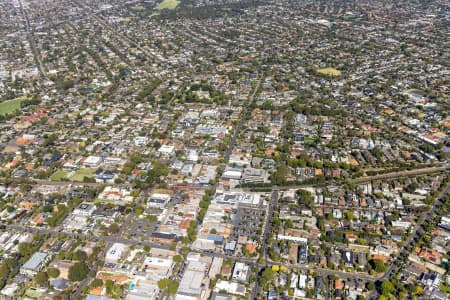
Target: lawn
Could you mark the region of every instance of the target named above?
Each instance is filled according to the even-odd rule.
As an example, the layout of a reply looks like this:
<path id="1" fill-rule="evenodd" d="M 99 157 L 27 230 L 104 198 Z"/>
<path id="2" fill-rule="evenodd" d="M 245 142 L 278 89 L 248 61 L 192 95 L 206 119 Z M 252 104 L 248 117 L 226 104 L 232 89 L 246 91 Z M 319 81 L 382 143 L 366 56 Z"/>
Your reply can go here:
<path id="1" fill-rule="evenodd" d="M 314 145 L 315 143 L 315 139 L 312 137 L 308 137 L 308 136 L 304 138 L 304 144 L 307 145 Z"/>
<path id="2" fill-rule="evenodd" d="M 131 10 L 138 11 L 145 11 L 146 9 L 144 6 L 140 5 L 135 5 L 137 6 L 133 6 L 132 5 Z"/>
<path id="3" fill-rule="evenodd" d="M 441 283 L 439 288 L 440 288 L 441 291 L 447 294 L 450 293 L 450 286 L 448 284 L 442 283 Z"/>
<path id="4" fill-rule="evenodd" d="M 41 297 L 43 295 L 43 291 L 38 290 L 33 288 L 30 288 L 26 290 L 25 295 L 26 296 L 30 298 L 36 298 L 36 299 Z"/>
<path id="5" fill-rule="evenodd" d="M 163 1 L 159 3 L 156 7 L 157 10 L 168 9 L 174 9 L 179 5 L 181 1 L 177 0 L 163 0 Z"/>
<path id="6" fill-rule="evenodd" d="M 68 172 L 62 170 L 58 170 L 60 171 L 56 171 L 53 175 L 50 176 L 50 180 L 53 181 L 59 181 L 66 177 L 68 174 Z"/>
<path id="7" fill-rule="evenodd" d="M 341 74 L 342 73 L 338 70 L 333 68 L 322 68 L 317 70 L 317 73 L 328 76 L 340 76 Z"/>
<path id="8" fill-rule="evenodd" d="M 96 169 L 88 168 L 82 168 L 78 170 L 77 170 L 74 175 L 69 178 L 69 180 L 74 181 L 82 182 L 85 176 L 86 177 L 93 178 L 93 177 L 95 170 Z"/>
<path id="9" fill-rule="evenodd" d="M 21 102 L 26 99 L 24 98 L 16 98 L 14 99 L 5 101 L 0 103 L 0 115 L 5 115 L 15 111 L 21 108 Z"/>

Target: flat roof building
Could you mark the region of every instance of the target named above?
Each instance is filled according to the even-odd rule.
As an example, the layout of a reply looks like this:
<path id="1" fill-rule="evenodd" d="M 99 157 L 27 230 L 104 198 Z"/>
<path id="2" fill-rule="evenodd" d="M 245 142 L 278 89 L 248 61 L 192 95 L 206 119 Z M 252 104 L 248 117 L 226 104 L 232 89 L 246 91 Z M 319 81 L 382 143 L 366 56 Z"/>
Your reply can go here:
<path id="1" fill-rule="evenodd" d="M 236 262 L 234 268 L 232 278 L 234 280 L 246 282 L 249 276 L 249 266 L 245 264 L 240 262 Z"/>
<path id="2" fill-rule="evenodd" d="M 202 285 L 205 275 L 205 270 L 208 268 L 205 264 L 198 261 L 189 261 L 188 265 L 179 285 L 178 291 L 176 299 L 184 299 L 185 296 L 190 297 L 195 297 L 192 299 L 200 299 L 204 289 Z"/>
<path id="3" fill-rule="evenodd" d="M 24 275 L 33 276 L 37 273 L 41 271 L 45 265 L 50 259 L 51 257 L 48 253 L 42 252 L 37 252 L 32 255 L 32 257 L 20 268 L 20 273 Z"/>
<path id="4" fill-rule="evenodd" d="M 78 207 L 74 209 L 73 214 L 76 215 L 90 216 L 95 211 L 96 207 L 95 205 L 87 203 L 81 203 Z"/>
<path id="5" fill-rule="evenodd" d="M 114 243 L 111 247 L 106 254 L 105 258 L 105 262 L 108 263 L 117 263 L 119 260 L 125 253 L 128 249 L 128 248 L 125 244 L 119 243 Z"/>

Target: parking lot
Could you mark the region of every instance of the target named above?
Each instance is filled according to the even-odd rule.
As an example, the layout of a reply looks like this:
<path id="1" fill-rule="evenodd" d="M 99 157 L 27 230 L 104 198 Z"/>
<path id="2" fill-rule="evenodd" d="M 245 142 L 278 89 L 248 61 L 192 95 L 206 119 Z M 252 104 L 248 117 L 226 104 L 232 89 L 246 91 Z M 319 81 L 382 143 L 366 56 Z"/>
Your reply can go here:
<path id="1" fill-rule="evenodd" d="M 234 219 L 233 226 L 233 231 L 230 237 L 230 240 L 238 240 L 239 236 L 247 236 L 251 240 L 255 240 L 260 238 L 262 233 L 262 227 L 264 223 L 265 217 L 265 207 L 257 207 L 240 205 Z"/>
<path id="2" fill-rule="evenodd" d="M 158 225 L 156 221 L 155 222 L 151 222 L 146 218 L 135 218 L 131 223 L 124 234 L 127 237 L 131 239 L 140 239 L 143 241 L 148 241 L 150 240 L 153 233 L 154 232 L 158 229 Z"/>

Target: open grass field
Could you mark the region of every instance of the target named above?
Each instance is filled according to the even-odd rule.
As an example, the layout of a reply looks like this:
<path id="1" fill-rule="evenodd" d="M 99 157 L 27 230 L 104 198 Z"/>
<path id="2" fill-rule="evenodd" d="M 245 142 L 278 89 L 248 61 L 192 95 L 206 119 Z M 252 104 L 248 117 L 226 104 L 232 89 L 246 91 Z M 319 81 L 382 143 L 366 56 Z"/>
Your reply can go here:
<path id="1" fill-rule="evenodd" d="M 85 176 L 86 177 L 93 178 L 93 177 L 95 170 L 91 168 L 82 168 L 78 170 L 77 170 L 74 175 L 69 178 L 70 181 L 75 181 L 82 182 Z"/>
<path id="2" fill-rule="evenodd" d="M 304 138 L 304 144 L 307 145 L 314 145 L 315 143 L 315 141 L 313 137 L 310 137 L 308 136 Z"/>
<path id="3" fill-rule="evenodd" d="M 146 8 L 144 6 L 140 5 L 135 5 L 137 6 L 132 6 L 131 9 L 135 11 L 145 11 Z"/>
<path id="4" fill-rule="evenodd" d="M 59 181 L 66 177 L 68 174 L 68 172 L 61 170 L 56 171 L 54 174 L 53 174 L 50 176 L 50 180 L 53 181 Z"/>
<path id="5" fill-rule="evenodd" d="M 318 69 L 317 72 L 318 73 L 322 75 L 331 76 L 340 76 L 341 74 L 342 73 L 338 70 L 333 68 L 321 68 L 323 69 Z"/>
<path id="6" fill-rule="evenodd" d="M 9 100 L 2 102 L 0 102 L 0 115 L 5 115 L 13 112 L 21 108 L 21 102 L 25 100 L 25 98 L 14 98 L 16 99 Z"/>
<path id="7" fill-rule="evenodd" d="M 159 3 L 156 7 L 157 10 L 168 9 L 174 9 L 179 5 L 181 1 L 177 0 L 163 0 L 163 1 Z"/>

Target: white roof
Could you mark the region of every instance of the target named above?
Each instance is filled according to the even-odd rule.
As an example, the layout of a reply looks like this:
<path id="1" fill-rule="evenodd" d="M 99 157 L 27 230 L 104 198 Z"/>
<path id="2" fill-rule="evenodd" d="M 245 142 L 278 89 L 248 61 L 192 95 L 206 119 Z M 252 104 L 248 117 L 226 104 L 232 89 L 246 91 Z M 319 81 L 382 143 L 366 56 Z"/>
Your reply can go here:
<path id="1" fill-rule="evenodd" d="M 150 198 L 166 199 L 170 199 L 170 195 L 168 194 L 154 193 L 152 194 L 151 194 Z"/>
<path id="2" fill-rule="evenodd" d="M 175 300 L 198 300 L 198 298 L 193 296 L 189 296 L 185 295 L 177 294 Z"/>
<path id="3" fill-rule="evenodd" d="M 224 290 L 228 292 L 229 293 L 234 294 L 245 295 L 245 292 L 246 290 L 244 286 L 235 282 L 226 281 L 220 280 L 218 280 L 214 289 L 214 291 L 218 292 L 222 290 Z"/>
<path id="4" fill-rule="evenodd" d="M 84 162 L 86 164 L 96 164 L 100 163 L 101 159 L 101 157 L 95 156 L 88 156 Z"/>
<path id="5" fill-rule="evenodd" d="M 281 240 L 285 240 L 297 242 L 307 243 L 307 238 L 298 237 L 283 235 L 278 234 L 277 239 Z"/>
<path id="6" fill-rule="evenodd" d="M 228 170 L 223 173 L 223 177 L 226 178 L 237 178 L 237 179 L 241 178 L 242 174 L 242 172 L 241 171 L 233 170 Z"/>
<path id="7" fill-rule="evenodd" d="M 155 299 L 158 294 L 159 290 L 158 286 L 156 284 L 149 281 L 140 280 L 136 285 L 135 288 L 130 290 L 127 296 L 127 299 L 132 300 L 150 300 Z"/>
<path id="8" fill-rule="evenodd" d="M 197 262 L 199 261 L 201 256 L 200 253 L 196 253 L 193 252 L 189 253 L 187 257 L 187 261 L 192 262 Z"/>
<path id="9" fill-rule="evenodd" d="M 1 294 L 2 294 L 6 296 L 10 296 L 10 297 L 14 296 L 15 291 L 20 287 L 16 284 L 18 283 L 13 283 L 8 285 L 7 285 L 2 289 Z"/>
<path id="10" fill-rule="evenodd" d="M 170 268 L 172 265 L 172 259 L 163 258 L 157 257 L 147 257 L 145 260 L 145 264 L 149 266 L 150 267 L 154 266 L 157 267 L 166 268 Z"/>
<path id="11" fill-rule="evenodd" d="M 178 293 L 180 294 L 197 295 L 201 294 L 202 290 L 201 285 L 204 278 L 204 272 L 195 271 L 187 270 L 184 274 L 182 279 L 179 285 Z"/>
<path id="12" fill-rule="evenodd" d="M 169 154 L 173 153 L 174 149 L 174 146 L 164 145 L 162 145 L 158 150 L 158 152 Z"/>
<path id="13" fill-rule="evenodd" d="M 110 260 L 117 261 L 121 256 L 127 247 L 125 244 L 119 243 L 114 243 L 111 247 L 106 254 L 106 260 Z"/>
<path id="14" fill-rule="evenodd" d="M 198 238 L 192 245 L 193 249 L 204 250 L 213 250 L 215 249 L 215 245 L 213 240 L 209 240 L 201 238 Z"/>

